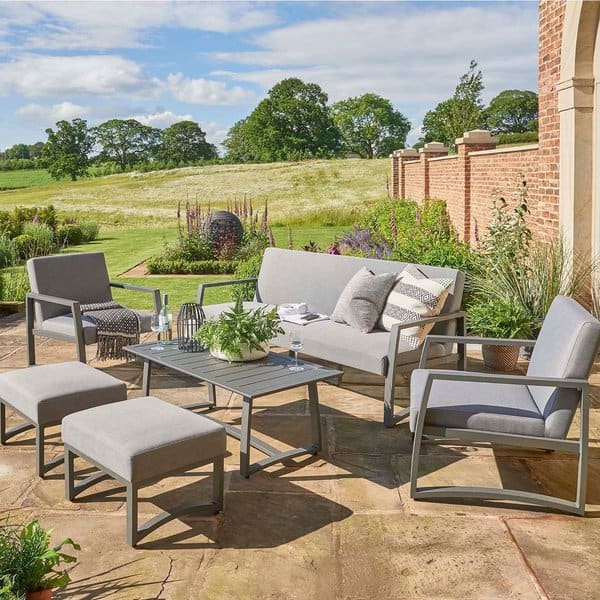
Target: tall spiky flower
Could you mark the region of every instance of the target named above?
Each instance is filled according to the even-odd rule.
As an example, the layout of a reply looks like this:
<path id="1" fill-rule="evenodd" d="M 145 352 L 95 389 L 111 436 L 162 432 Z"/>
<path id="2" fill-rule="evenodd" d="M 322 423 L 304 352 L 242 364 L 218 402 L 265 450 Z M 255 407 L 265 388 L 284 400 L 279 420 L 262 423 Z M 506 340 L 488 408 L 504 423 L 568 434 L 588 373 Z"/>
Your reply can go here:
<path id="1" fill-rule="evenodd" d="M 293 240 L 292 235 L 292 231 L 291 227 L 288 227 L 288 249 L 293 250 L 294 248 Z"/>

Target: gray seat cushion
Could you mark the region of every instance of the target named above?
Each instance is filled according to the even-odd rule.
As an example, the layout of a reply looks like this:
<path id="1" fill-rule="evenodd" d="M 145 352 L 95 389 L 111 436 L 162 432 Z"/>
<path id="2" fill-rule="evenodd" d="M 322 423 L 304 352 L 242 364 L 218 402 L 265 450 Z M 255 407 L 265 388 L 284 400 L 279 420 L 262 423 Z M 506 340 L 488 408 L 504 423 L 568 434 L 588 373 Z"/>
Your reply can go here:
<path id="1" fill-rule="evenodd" d="M 0 399 L 17 410 L 33 422 L 42 425 L 59 423 L 66 416 L 77 411 L 124 400 L 126 399 L 126 384 L 110 375 L 80 362 L 67 362 L 56 364 L 36 366 L 0 374 Z"/>
<path id="2" fill-rule="evenodd" d="M 42 328 L 50 332 L 74 336 L 74 330 L 72 314 L 68 314 L 58 316 L 44 320 Z M 97 343 L 97 337 L 96 326 L 82 314 L 82 322 L 84 341 L 86 345 Z M 140 319 L 140 329 L 142 333 L 151 331 L 150 326 L 150 322 L 152 313 L 145 311 L 135 311 L 138 315 Z"/>
<path id="3" fill-rule="evenodd" d="M 158 479 L 169 473 L 185 469 L 201 462 L 222 456 L 226 453 L 226 434 L 223 425 L 154 397 L 149 396 L 134 399 L 111 406 L 102 406 L 70 415 L 63 420 L 62 435 L 65 444 L 127 481 L 139 483 Z"/>
<path id="4" fill-rule="evenodd" d="M 434 381 L 428 403 L 425 425 L 452 428 L 472 429 L 543 437 L 545 433 L 545 423 L 526 385 L 509 385 L 460 381 Z M 415 431 L 417 417 L 424 391 L 425 381 L 428 370 L 418 369 L 412 372 L 410 387 L 410 430 Z M 440 371 L 448 373 L 453 371 Z"/>
<path id="5" fill-rule="evenodd" d="M 289 334 L 294 329 L 301 328 L 303 333 L 303 354 L 372 373 L 386 375 L 388 367 L 388 358 L 389 332 L 378 330 L 365 334 L 347 325 L 327 320 L 300 326 L 287 322 L 280 323 L 285 332 L 273 339 L 273 344 L 289 349 Z M 408 342 L 401 339 L 397 365 L 411 364 L 420 361 L 421 349 L 413 349 Z M 451 345 L 431 344 L 429 358 L 438 358 L 450 353 Z M 233 305 L 227 304 L 208 305 L 203 308 L 207 317 L 214 317 Z M 246 302 L 243 307 L 250 309 L 267 305 L 255 302 Z"/>

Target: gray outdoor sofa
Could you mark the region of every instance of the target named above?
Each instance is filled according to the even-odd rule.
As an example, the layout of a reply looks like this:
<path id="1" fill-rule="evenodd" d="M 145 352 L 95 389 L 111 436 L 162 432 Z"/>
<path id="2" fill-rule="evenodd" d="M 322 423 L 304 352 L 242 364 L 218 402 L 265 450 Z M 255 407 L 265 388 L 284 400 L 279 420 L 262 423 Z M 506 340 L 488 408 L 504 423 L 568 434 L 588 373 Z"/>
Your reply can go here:
<path id="1" fill-rule="evenodd" d="M 370 333 L 363 333 L 347 325 L 328 320 L 301 326 L 286 322 L 282 323 L 285 332 L 273 340 L 273 344 L 289 349 L 289 334 L 295 327 L 303 327 L 303 354 L 385 377 L 384 402 L 384 424 L 390 427 L 408 415 L 408 408 L 394 415 L 395 374 L 400 371 L 410 371 L 418 365 L 422 349 L 413 349 L 401 336 L 402 327 L 410 327 L 420 323 L 437 322 L 432 333 L 448 335 L 465 335 L 464 314 L 461 310 L 464 276 L 459 270 L 418 264 L 419 269 L 429 277 L 450 278 L 454 281 L 442 312 L 439 316 L 394 326 L 390 332 L 377 329 Z M 244 303 L 247 308 L 295 302 L 307 302 L 310 310 L 330 315 L 344 287 L 363 265 L 375 273 L 401 272 L 408 263 L 271 248 L 267 248 L 258 278 L 207 283 L 199 285 L 197 302 L 203 304 L 206 289 L 210 287 L 256 282 L 255 302 Z M 464 345 L 455 350 L 454 342 L 432 344 L 429 349 L 429 366 L 438 366 L 456 362 L 464 369 Z M 228 303 L 203 306 L 207 317 L 215 316 L 232 305 Z"/>
<path id="2" fill-rule="evenodd" d="M 155 313 L 161 309 L 160 291 L 156 289 L 121 283 L 110 282 L 104 254 L 99 252 L 89 253 L 65 254 L 34 258 L 27 260 L 27 268 L 31 289 L 26 298 L 26 322 L 28 349 L 28 365 L 35 365 L 35 335 L 75 343 L 77 347 L 77 357 L 79 361 L 86 363 L 86 346 L 97 342 L 96 325 L 82 314 L 80 308 L 80 304 L 112 301 L 112 287 L 151 294 Z M 136 311 L 140 319 L 141 332 L 150 332 L 150 318 L 152 313 L 148 311 Z"/>

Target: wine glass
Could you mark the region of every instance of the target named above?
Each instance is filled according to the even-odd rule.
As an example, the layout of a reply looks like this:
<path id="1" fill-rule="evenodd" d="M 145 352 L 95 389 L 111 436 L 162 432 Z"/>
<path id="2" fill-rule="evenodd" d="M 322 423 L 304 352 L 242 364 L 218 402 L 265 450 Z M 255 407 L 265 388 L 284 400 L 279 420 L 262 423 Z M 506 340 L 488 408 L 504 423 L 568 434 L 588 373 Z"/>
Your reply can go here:
<path id="1" fill-rule="evenodd" d="M 159 351 L 164 350 L 164 346 L 160 345 L 160 341 L 159 341 L 158 337 L 164 328 L 161 318 L 160 314 L 156 313 L 151 315 L 151 320 L 150 327 L 153 332 L 157 334 L 157 344 L 149 348 L 154 351 Z"/>
<path id="2" fill-rule="evenodd" d="M 305 370 L 304 367 L 299 365 L 298 360 L 298 352 L 302 350 L 303 344 L 302 331 L 298 329 L 291 332 L 289 337 L 290 341 L 290 348 L 294 351 L 295 355 L 295 364 L 289 367 L 289 370 L 295 372 L 300 372 Z"/>

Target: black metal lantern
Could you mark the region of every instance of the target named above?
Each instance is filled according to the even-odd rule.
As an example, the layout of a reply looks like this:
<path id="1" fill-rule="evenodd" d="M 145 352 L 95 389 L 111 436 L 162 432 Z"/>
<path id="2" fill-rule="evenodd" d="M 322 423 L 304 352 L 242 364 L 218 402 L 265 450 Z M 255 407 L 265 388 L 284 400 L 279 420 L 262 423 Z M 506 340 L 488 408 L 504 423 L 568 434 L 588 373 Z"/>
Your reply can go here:
<path id="1" fill-rule="evenodd" d="M 195 335 L 201 325 L 205 319 L 205 314 L 201 306 L 195 303 L 183 303 L 179 310 L 177 322 L 177 327 L 178 349 L 187 352 L 198 352 L 204 349 L 199 340 L 195 339 Z"/>

